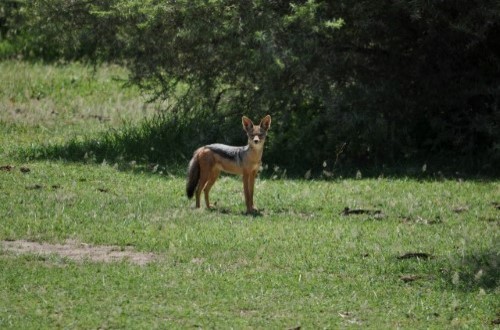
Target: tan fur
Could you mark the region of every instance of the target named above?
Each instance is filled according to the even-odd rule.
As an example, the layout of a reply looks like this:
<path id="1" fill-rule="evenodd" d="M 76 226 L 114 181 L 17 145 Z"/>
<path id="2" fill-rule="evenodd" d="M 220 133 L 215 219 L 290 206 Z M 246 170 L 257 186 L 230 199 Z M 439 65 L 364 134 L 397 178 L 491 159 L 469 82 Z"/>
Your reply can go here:
<path id="1" fill-rule="evenodd" d="M 206 146 L 197 149 L 194 154 L 189 166 L 188 186 L 191 184 L 192 188 L 188 187 L 188 198 L 192 190 L 195 183 L 196 185 L 195 193 L 196 199 L 196 208 L 200 207 L 201 192 L 204 191 L 205 203 L 207 208 L 211 207 L 209 199 L 209 194 L 210 190 L 216 181 L 221 171 L 238 175 L 242 175 L 245 200 L 247 213 L 252 213 L 256 211 L 253 200 L 255 179 L 260 166 L 263 152 L 266 135 L 271 123 L 271 117 L 268 115 L 261 120 L 260 125 L 254 125 L 252 121 L 244 116 L 242 119 L 243 128 L 247 132 L 248 140 L 247 149 L 241 151 L 240 158 L 234 159 L 229 159 L 215 152 Z M 198 174 L 193 170 L 198 165 L 199 179 L 195 182 L 196 179 L 192 173 Z M 224 146 L 230 148 L 234 147 Z"/>

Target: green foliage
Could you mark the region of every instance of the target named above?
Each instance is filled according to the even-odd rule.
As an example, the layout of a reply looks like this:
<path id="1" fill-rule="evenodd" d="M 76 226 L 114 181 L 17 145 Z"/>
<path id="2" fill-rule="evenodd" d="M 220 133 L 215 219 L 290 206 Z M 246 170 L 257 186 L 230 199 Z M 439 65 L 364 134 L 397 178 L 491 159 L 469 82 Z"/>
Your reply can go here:
<path id="1" fill-rule="evenodd" d="M 274 119 L 273 131 L 276 138 L 270 145 L 274 153 L 286 150 L 290 156 L 273 159 L 281 165 L 306 170 L 324 162 L 335 163 L 339 146 L 347 144 L 342 155 L 342 166 L 379 166 L 413 162 L 441 161 L 441 164 L 472 169 L 477 172 L 492 172 L 500 158 L 499 100 L 498 77 L 500 58 L 500 47 L 497 36 L 500 32 L 500 5 L 495 0 L 442 2 L 416 1 L 375 2 L 366 0 L 347 5 L 341 2 L 318 0 L 288 2 L 266 1 L 175 1 L 168 2 L 120 0 L 95 1 L 34 0 L 25 4 L 23 30 L 29 38 L 25 54 L 51 59 L 86 59 L 121 62 L 131 70 L 131 81 L 143 88 L 153 99 L 176 100 L 170 110 L 203 119 L 208 114 L 222 118 L 245 114 L 255 118 L 270 113 Z M 299 155 L 297 150 L 311 150 Z"/>
<path id="2" fill-rule="evenodd" d="M 19 15 L 19 10 L 25 2 L 21 0 L 4 0 L 0 2 L 0 59 L 14 56 L 21 52 L 19 31 L 18 30 L 21 24 L 21 15 Z"/>

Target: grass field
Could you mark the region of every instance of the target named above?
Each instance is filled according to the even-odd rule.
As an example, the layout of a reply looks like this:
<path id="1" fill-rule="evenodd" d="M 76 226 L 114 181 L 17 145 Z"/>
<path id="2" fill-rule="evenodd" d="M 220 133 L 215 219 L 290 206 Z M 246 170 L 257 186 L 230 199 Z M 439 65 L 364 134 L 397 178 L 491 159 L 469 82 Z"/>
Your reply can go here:
<path id="1" fill-rule="evenodd" d="M 241 182 L 232 177 L 221 177 L 211 192 L 215 210 L 196 210 L 184 195 L 185 179 L 175 164 L 152 164 L 137 162 L 94 161 L 91 157 L 82 157 L 80 161 L 20 157 L 24 150 L 64 144 L 71 139 L 86 140 L 119 130 L 126 123 L 130 126 L 155 113 L 157 105 L 144 106 L 139 91 L 121 86 L 127 73 L 117 67 L 101 67 L 96 70 L 77 64 L 55 66 L 9 61 L 0 63 L 0 244 L 0 328 L 35 329 L 72 328 L 299 328 L 495 328 L 500 321 L 499 270 L 500 182 L 492 180 L 417 180 L 403 177 L 370 179 L 294 180 L 265 175 L 256 182 L 256 204 L 263 212 L 257 217 L 245 216 Z M 48 249 L 25 253 L 7 247 L 10 243 L 40 242 L 49 246 L 86 247 L 90 252 L 80 259 Z M 103 247 L 153 257 L 142 265 L 131 259 L 95 260 L 92 248 Z"/>

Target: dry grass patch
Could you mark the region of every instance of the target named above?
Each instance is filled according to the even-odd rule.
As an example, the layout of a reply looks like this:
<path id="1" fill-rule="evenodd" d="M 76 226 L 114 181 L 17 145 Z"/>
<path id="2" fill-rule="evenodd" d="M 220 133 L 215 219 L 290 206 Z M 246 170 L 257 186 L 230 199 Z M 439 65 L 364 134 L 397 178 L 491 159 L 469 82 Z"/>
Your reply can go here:
<path id="1" fill-rule="evenodd" d="M 108 263 L 113 262 L 127 261 L 133 264 L 141 265 L 145 265 L 156 260 L 158 256 L 152 253 L 143 253 L 135 251 L 132 247 L 128 247 L 122 248 L 118 246 L 95 246 L 74 241 L 67 241 L 63 244 L 54 244 L 34 242 L 23 240 L 17 240 L 13 241 L 1 241 L 2 250 L 16 254 L 25 254 L 48 255 L 54 254 L 79 262 L 87 261 Z"/>

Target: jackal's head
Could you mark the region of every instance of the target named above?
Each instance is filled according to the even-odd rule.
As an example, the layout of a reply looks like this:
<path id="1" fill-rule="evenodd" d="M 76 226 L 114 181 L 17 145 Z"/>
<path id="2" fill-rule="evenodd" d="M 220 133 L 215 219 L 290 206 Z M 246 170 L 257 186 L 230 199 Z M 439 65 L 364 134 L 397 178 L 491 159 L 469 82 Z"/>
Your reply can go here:
<path id="1" fill-rule="evenodd" d="M 271 119 L 270 115 L 266 115 L 261 121 L 259 125 L 254 125 L 252 121 L 247 117 L 243 115 L 242 120 L 243 127 L 248 137 L 248 144 L 253 146 L 262 147 L 265 141 L 266 136 L 271 124 Z"/>

